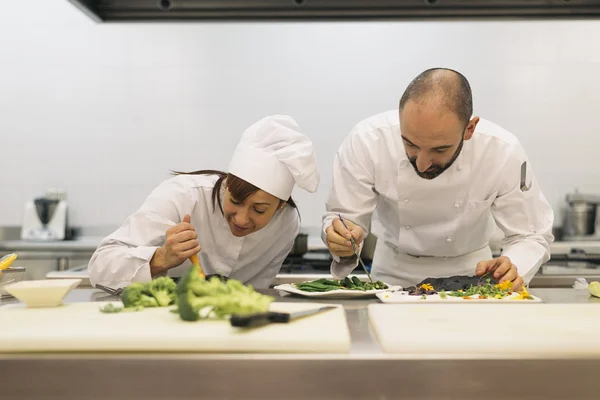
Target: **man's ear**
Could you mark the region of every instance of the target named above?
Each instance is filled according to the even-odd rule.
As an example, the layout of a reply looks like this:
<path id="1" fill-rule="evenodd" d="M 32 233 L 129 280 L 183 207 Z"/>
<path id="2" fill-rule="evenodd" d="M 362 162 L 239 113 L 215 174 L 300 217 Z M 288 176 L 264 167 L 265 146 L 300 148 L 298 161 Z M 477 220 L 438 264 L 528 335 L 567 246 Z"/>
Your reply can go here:
<path id="1" fill-rule="evenodd" d="M 474 116 L 469 122 L 466 127 L 465 131 L 464 140 L 468 140 L 471 139 L 475 131 L 477 125 L 480 119 L 478 116 Z"/>

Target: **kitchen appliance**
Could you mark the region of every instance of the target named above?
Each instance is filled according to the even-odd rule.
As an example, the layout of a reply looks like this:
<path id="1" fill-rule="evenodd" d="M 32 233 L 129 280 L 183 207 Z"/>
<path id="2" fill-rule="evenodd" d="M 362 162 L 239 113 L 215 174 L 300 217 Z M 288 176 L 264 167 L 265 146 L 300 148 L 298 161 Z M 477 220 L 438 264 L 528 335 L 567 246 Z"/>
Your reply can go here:
<path id="1" fill-rule="evenodd" d="M 291 256 L 302 256 L 308 252 L 308 234 L 300 233 L 299 233 L 295 239 L 294 244 L 288 255 Z"/>
<path id="2" fill-rule="evenodd" d="M 49 190 L 45 196 L 33 199 L 25 204 L 23 223 L 21 233 L 21 240 L 46 241 L 64 240 L 67 233 L 67 205 L 65 193 L 61 191 Z"/>
<path id="3" fill-rule="evenodd" d="M 600 206 L 600 195 L 586 194 L 576 192 L 567 194 L 566 199 L 567 206 L 564 210 L 563 229 L 563 241 L 569 241 L 600 240 L 600 212 L 597 211 Z"/>
<path id="4" fill-rule="evenodd" d="M 422 20 L 436 18 L 466 19 L 531 17 L 568 18 L 598 16 L 600 12 L 600 0 L 492 0 L 372 0 L 366 1 L 344 0 L 184 0 L 68 0 L 79 10 L 96 22 L 168 21 L 261 20 L 265 21 L 282 20 L 320 21 L 327 20 L 366 20 L 381 19 Z"/>

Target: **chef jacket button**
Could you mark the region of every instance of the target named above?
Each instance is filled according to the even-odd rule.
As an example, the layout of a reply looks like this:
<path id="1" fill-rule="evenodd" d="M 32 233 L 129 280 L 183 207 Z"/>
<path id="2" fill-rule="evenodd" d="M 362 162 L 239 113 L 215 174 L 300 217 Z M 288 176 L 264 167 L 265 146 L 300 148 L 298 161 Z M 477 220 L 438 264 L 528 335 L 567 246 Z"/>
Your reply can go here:
<path id="1" fill-rule="evenodd" d="M 410 201 L 410 199 L 409 198 L 405 198 L 404 201 L 404 203 L 409 203 Z"/>
<path id="2" fill-rule="evenodd" d="M 458 165 L 457 168 L 460 172 L 462 169 L 462 165 Z"/>
<path id="3" fill-rule="evenodd" d="M 405 229 L 410 230 L 411 228 L 411 226 L 410 225 L 406 225 L 405 228 Z"/>
<path id="4" fill-rule="evenodd" d="M 455 208 L 459 208 L 460 206 L 461 205 L 457 202 L 455 202 L 454 205 Z"/>
<path id="5" fill-rule="evenodd" d="M 453 240 L 453 238 L 449 236 L 449 237 L 446 238 L 446 242 L 451 243 Z"/>

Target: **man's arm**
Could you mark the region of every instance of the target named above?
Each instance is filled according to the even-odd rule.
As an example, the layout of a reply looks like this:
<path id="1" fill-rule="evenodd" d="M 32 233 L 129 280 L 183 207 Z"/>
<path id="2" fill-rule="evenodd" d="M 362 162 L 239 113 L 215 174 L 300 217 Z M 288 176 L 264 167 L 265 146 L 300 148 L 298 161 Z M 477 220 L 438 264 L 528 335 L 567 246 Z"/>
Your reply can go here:
<path id="1" fill-rule="evenodd" d="M 525 153 L 520 143 L 507 158 L 503 170 L 504 178 L 498 196 L 490 209 L 497 224 L 505 234 L 502 244 L 503 249 L 502 255 L 508 257 L 517 268 L 526 285 L 537 272 L 542 264 L 550 259 L 550 246 L 554 239 L 552 232 L 554 217 L 552 208 L 541 191 L 539 183 L 533 174 Z M 527 162 L 525 184 L 521 185 L 521 168 L 524 162 Z"/>
<path id="2" fill-rule="evenodd" d="M 326 212 L 323 217 L 322 224 L 322 239 L 327 245 L 326 229 L 332 225 L 334 219 L 340 214 L 345 219 L 361 227 L 366 236 L 370 228 L 371 218 L 377 203 L 377 195 L 374 189 L 374 178 L 375 174 L 373 162 L 368 150 L 368 144 L 357 133 L 351 133 L 337 152 L 334 161 L 332 186 L 326 206 Z M 341 258 L 334 255 L 331 270 L 332 275 L 338 279 L 347 276 L 357 265 L 358 261 L 356 257 L 347 257 Z M 358 244 L 361 251 L 362 242 Z"/>

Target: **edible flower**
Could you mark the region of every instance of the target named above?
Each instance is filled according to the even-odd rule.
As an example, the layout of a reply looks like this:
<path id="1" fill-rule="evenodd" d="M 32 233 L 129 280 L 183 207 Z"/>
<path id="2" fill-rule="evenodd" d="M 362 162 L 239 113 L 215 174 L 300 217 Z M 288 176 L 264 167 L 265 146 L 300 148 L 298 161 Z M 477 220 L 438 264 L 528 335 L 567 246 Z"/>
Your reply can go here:
<path id="1" fill-rule="evenodd" d="M 529 293 L 526 287 L 524 286 L 522 290 L 518 292 L 517 291 L 518 295 L 515 299 L 520 300 L 526 299 L 530 300 L 534 299 L 533 298 Z"/>
<path id="2" fill-rule="evenodd" d="M 420 286 L 423 290 L 428 291 L 433 291 L 434 289 L 432 285 L 430 284 L 423 284 Z"/>
<path id="3" fill-rule="evenodd" d="M 508 290 L 512 288 L 512 281 L 508 281 L 508 280 L 501 283 L 494 285 L 498 288 L 502 290 Z"/>

